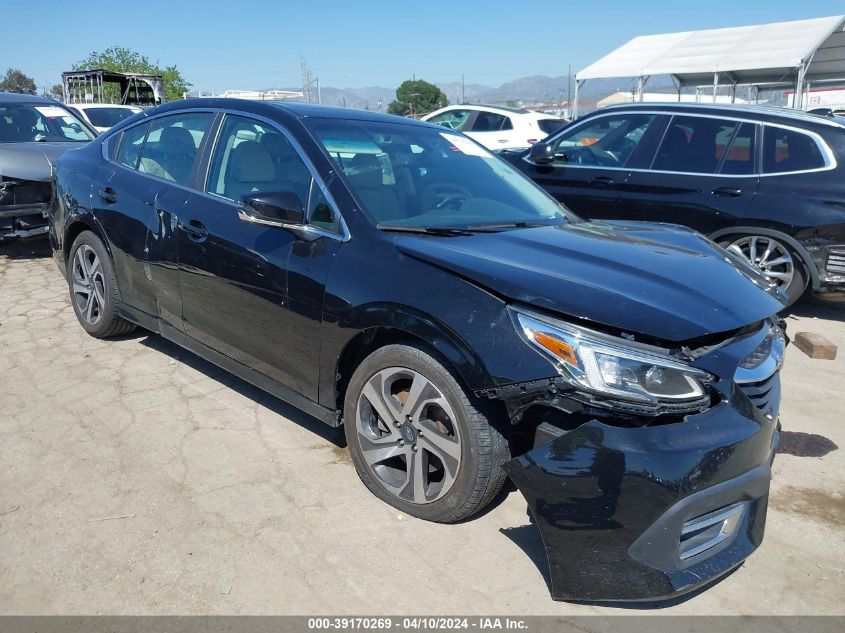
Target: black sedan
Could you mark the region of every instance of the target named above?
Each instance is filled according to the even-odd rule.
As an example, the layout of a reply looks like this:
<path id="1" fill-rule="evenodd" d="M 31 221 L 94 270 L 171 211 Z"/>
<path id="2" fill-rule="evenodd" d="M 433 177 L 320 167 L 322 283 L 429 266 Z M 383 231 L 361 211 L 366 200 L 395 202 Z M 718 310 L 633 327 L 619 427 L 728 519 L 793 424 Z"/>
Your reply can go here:
<path id="1" fill-rule="evenodd" d="M 657 103 L 644 103 L 612 107 L 593 112 L 525 152 L 508 154 L 504 157 L 574 211 L 590 218 L 655 221 L 682 224 L 700 231 L 758 268 L 779 286 L 793 304 L 808 287 L 817 292 L 845 290 L 845 119 L 823 117 L 792 110 L 749 106 Z"/>
<path id="2" fill-rule="evenodd" d="M 50 238 L 81 326 L 95 338 L 127 333 L 137 326 L 161 335 L 335 426 L 343 425 L 353 461 L 361 480 L 378 497 L 412 516 L 451 523 L 478 513 L 498 494 L 508 473 L 528 500 L 548 548 L 556 599 L 646 599 L 683 593 L 739 564 L 762 540 L 770 469 L 778 437 L 779 373 L 786 337 L 772 315 L 782 308 L 779 292 L 764 277 L 692 230 L 647 224 L 582 221 L 497 157 L 466 137 L 433 125 L 378 114 L 313 106 L 210 99 L 173 102 L 137 115 L 58 161 Z"/>
<path id="3" fill-rule="evenodd" d="M 47 234 L 47 207 L 52 194 L 51 180 L 52 172 L 51 163 L 67 149 L 81 146 L 97 136 L 92 129 L 56 101 L 32 95 L 0 93 L 0 242 L 10 239 Z"/>

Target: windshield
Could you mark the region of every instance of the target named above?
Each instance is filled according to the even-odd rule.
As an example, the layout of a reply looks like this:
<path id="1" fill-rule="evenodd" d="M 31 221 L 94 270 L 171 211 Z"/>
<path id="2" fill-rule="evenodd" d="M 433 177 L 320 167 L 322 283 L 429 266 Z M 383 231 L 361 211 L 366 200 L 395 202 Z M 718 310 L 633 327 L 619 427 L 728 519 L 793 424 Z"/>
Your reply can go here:
<path id="1" fill-rule="evenodd" d="M 85 113 L 93 126 L 98 127 L 108 128 L 112 127 L 121 121 L 132 116 L 141 110 L 128 108 L 113 107 L 115 108 L 86 108 Z"/>
<path id="2" fill-rule="evenodd" d="M 74 116 L 61 106 L 48 104 L 41 105 L 29 104 L 0 104 L 0 143 L 42 142 L 88 142 L 95 136 Z"/>
<path id="3" fill-rule="evenodd" d="M 310 119 L 306 121 L 333 161 L 371 220 L 381 226 L 414 228 L 506 225 L 555 224 L 566 220 L 566 211 L 550 197 L 509 165 L 466 137 L 451 131 L 399 123 Z"/>

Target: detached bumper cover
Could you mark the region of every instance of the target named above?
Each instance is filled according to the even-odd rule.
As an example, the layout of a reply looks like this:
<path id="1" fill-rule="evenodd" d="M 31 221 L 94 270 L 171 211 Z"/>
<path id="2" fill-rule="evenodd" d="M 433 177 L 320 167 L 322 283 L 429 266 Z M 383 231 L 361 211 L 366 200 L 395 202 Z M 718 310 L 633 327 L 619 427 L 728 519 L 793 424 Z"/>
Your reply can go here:
<path id="1" fill-rule="evenodd" d="M 766 516 L 771 464 L 779 440 L 776 402 L 768 417 L 753 405 L 737 386 L 730 399 L 678 423 L 636 428 L 615 427 L 593 420 L 509 462 L 504 467 L 526 499 L 543 538 L 550 569 L 552 597 L 558 600 L 612 601 L 657 600 L 688 592 L 741 564 L 762 542 Z"/>

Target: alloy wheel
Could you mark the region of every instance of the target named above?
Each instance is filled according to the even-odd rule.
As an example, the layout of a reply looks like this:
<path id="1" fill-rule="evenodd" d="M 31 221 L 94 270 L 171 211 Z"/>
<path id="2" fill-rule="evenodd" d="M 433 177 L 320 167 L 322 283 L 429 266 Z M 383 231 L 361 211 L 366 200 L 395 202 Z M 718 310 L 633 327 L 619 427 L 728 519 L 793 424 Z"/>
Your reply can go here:
<path id="1" fill-rule="evenodd" d="M 777 284 L 778 288 L 785 290 L 791 285 L 795 272 L 795 266 L 793 258 L 786 246 L 771 237 L 750 235 L 742 237 L 732 242 L 723 245 L 726 249 L 742 257 L 768 278 Z"/>
<path id="2" fill-rule="evenodd" d="M 364 461 L 381 485 L 398 498 L 414 504 L 426 504 L 440 499 L 453 487 L 461 465 L 461 438 L 454 411 L 441 391 L 423 375 L 407 368 L 391 367 L 379 371 L 367 381 L 359 397 L 356 413 L 356 431 Z"/>
<path id="3" fill-rule="evenodd" d="M 82 244 L 76 251 L 72 264 L 72 272 L 73 298 L 78 312 L 88 324 L 95 325 L 102 319 L 105 307 L 105 281 L 102 265 L 96 252 L 87 244 Z"/>

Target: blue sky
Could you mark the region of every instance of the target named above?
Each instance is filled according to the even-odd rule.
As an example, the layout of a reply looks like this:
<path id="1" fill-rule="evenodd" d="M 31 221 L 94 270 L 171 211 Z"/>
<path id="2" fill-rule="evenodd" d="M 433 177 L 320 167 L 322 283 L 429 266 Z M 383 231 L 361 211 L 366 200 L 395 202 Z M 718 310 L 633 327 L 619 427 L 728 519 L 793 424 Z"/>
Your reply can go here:
<path id="1" fill-rule="evenodd" d="M 15 66 L 34 78 L 39 87 L 59 82 L 61 72 L 93 50 L 101 50 L 115 44 L 134 49 L 165 65 L 176 64 L 197 90 L 252 89 L 300 85 L 300 54 L 323 85 L 337 87 L 394 86 L 412 75 L 431 81 L 460 81 L 462 72 L 468 83 L 497 85 L 530 74 L 563 75 L 571 63 L 573 73 L 636 35 L 733 26 L 845 14 L 845 1 L 711 0 L 705 2 L 580 0 L 576 2 L 523 0 L 429 1 L 374 0 L 334 1 L 237 0 L 220 3 L 209 0 L 144 0 L 133 2 L 109 0 L 40 0 L 36 3 L 0 0 L 0 72 Z"/>

